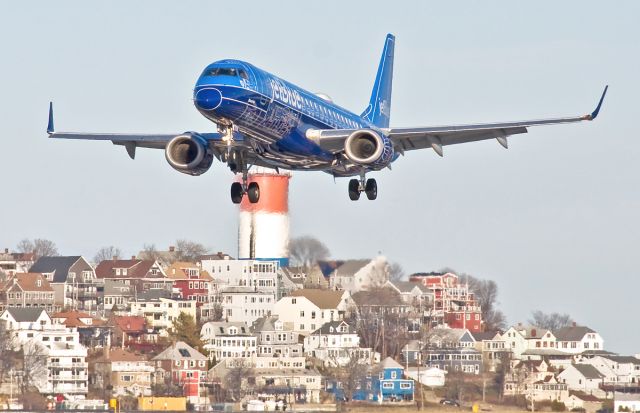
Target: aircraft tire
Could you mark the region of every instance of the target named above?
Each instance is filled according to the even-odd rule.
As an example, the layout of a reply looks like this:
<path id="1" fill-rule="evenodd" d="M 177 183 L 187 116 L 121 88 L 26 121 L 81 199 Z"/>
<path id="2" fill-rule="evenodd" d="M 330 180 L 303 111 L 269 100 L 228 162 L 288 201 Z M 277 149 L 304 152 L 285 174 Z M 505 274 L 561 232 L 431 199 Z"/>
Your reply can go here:
<path id="1" fill-rule="evenodd" d="M 369 200 L 375 200 L 377 197 L 377 183 L 375 179 L 367 179 L 365 187 L 365 191 L 366 195 Z"/>
<path id="2" fill-rule="evenodd" d="M 244 193 L 241 183 L 237 182 L 234 182 L 231 186 L 230 195 L 231 193 L 231 199 L 234 204 L 239 204 L 242 200 Z"/>
<path id="3" fill-rule="evenodd" d="M 356 179 L 350 179 L 348 189 L 349 197 L 352 201 L 356 201 L 360 198 L 359 181 Z"/>
<path id="4" fill-rule="evenodd" d="M 257 182 L 251 182 L 248 187 L 247 192 L 247 193 L 250 203 L 256 203 L 259 201 L 260 195 L 260 191 L 259 186 Z"/>

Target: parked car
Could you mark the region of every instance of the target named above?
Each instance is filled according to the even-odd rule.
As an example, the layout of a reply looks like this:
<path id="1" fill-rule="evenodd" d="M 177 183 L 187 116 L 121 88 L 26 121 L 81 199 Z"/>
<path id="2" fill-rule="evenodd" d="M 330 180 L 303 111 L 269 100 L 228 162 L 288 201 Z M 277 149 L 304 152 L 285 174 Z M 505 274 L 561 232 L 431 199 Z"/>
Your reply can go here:
<path id="1" fill-rule="evenodd" d="M 458 401 L 450 399 L 441 399 L 439 403 L 442 405 L 446 405 L 451 406 L 460 407 L 460 405 Z"/>

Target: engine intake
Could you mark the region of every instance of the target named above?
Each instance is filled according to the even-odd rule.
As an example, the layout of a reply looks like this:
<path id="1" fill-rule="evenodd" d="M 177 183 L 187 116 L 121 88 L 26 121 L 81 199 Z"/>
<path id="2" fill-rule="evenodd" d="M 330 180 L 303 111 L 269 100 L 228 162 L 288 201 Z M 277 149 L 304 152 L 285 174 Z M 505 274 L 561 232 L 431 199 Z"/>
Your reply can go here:
<path id="1" fill-rule="evenodd" d="M 194 133 L 187 133 L 177 136 L 170 140 L 165 149 L 165 155 L 168 162 L 173 168 L 183 173 L 196 176 L 204 173 L 211 167 L 213 160 L 213 154 L 209 149 L 206 140 L 200 136 Z"/>
<path id="2" fill-rule="evenodd" d="M 361 129 L 350 134 L 345 141 L 344 148 L 346 156 L 352 161 L 359 164 L 385 167 L 391 162 L 393 155 L 393 148 L 392 144 L 388 138 L 373 130 L 367 129 Z"/>

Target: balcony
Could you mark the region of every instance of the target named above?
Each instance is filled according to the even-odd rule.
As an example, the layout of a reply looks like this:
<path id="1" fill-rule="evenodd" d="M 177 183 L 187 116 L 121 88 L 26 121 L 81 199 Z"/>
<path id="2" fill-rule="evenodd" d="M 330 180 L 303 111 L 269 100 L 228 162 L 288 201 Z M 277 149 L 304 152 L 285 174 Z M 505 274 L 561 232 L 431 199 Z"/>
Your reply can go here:
<path id="1" fill-rule="evenodd" d="M 52 368 L 69 369 L 76 368 L 87 369 L 88 367 L 88 363 L 86 362 L 66 363 L 52 362 L 54 363 L 49 363 L 48 366 Z"/>

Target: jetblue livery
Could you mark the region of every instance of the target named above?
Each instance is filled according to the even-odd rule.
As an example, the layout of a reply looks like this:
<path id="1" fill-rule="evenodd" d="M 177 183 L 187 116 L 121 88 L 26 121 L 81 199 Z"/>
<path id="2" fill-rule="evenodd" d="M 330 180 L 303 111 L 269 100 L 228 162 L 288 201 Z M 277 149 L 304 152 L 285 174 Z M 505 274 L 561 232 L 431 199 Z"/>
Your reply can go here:
<path id="1" fill-rule="evenodd" d="M 253 204 L 259 200 L 260 190 L 257 183 L 248 181 L 248 172 L 253 165 L 277 169 L 325 171 L 335 177 L 354 176 L 359 178 L 350 180 L 348 190 L 350 199 L 357 200 L 363 191 L 370 200 L 377 198 L 377 185 L 375 179 L 366 179 L 366 173 L 388 167 L 401 155 L 410 150 L 432 148 L 439 156 L 443 156 L 443 146 L 495 138 L 506 149 L 508 136 L 527 132 L 529 126 L 577 122 L 596 119 L 608 87 L 606 87 L 595 110 L 588 115 L 527 121 L 447 126 L 400 128 L 389 127 L 395 38 L 391 33 L 386 38 L 369 103 L 363 113 L 358 115 L 333 103 L 329 97 L 309 92 L 246 62 L 235 60 L 216 61 L 205 68 L 195 85 L 193 96 L 195 106 L 202 115 L 217 125 L 217 133 L 188 132 L 169 134 L 130 134 L 54 132 L 53 109 L 50 103 L 48 133 L 50 138 L 105 140 L 124 146 L 133 160 L 137 147 L 164 149 L 167 162 L 179 172 L 198 176 L 210 168 L 215 158 L 227 165 L 233 173 L 242 174 L 242 182 L 234 182 L 231 187 L 231 198 L 234 203 L 239 203 L 245 194 Z"/>

